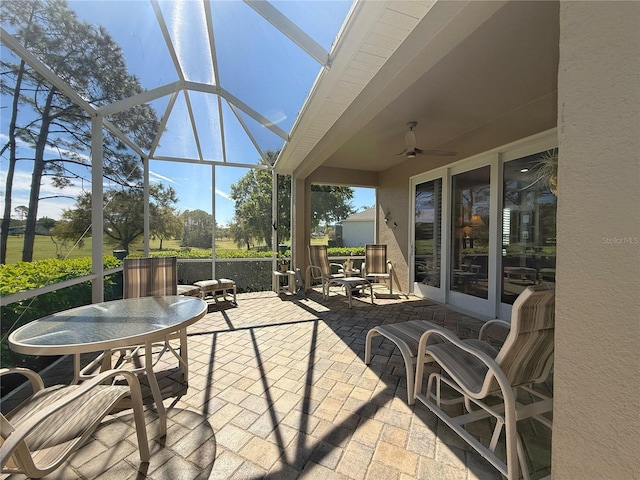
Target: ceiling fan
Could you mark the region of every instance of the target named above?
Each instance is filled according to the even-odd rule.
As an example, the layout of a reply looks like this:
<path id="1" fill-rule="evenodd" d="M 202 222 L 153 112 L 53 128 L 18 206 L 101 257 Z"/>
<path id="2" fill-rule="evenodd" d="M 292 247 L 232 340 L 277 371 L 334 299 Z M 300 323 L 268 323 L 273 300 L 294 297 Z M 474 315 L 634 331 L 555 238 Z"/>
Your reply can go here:
<path id="1" fill-rule="evenodd" d="M 395 155 L 404 155 L 410 159 L 414 158 L 418 155 L 439 156 L 453 156 L 457 154 L 457 152 L 442 150 L 424 150 L 416 147 L 416 139 L 414 130 L 418 122 L 412 121 L 407 123 L 407 130 L 405 134 L 405 150 Z"/>

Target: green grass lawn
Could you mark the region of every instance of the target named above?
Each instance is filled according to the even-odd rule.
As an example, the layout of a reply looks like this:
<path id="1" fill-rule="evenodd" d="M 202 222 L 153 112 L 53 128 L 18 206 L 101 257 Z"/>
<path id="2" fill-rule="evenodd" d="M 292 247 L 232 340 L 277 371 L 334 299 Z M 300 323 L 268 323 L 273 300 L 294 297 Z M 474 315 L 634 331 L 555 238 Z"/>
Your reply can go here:
<path id="1" fill-rule="evenodd" d="M 33 260 L 39 260 L 49 258 L 55 258 L 59 255 L 63 258 L 69 258 L 86 257 L 91 256 L 92 238 L 85 239 L 82 246 L 65 245 L 57 244 L 48 236 L 38 235 L 35 238 Z M 9 236 L 7 246 L 7 257 L 6 264 L 12 264 L 22 260 L 23 236 Z M 224 239 L 216 239 L 216 250 L 234 250 L 238 249 L 237 245 L 233 241 Z M 163 240 L 163 250 L 172 249 L 177 250 L 181 249 L 179 240 Z M 130 249 L 130 253 L 135 254 L 141 254 L 144 252 L 142 241 L 133 243 Z M 103 255 L 111 255 L 113 250 L 118 248 L 111 245 L 105 244 L 103 250 Z M 150 240 L 150 251 L 159 250 L 159 240 Z"/>

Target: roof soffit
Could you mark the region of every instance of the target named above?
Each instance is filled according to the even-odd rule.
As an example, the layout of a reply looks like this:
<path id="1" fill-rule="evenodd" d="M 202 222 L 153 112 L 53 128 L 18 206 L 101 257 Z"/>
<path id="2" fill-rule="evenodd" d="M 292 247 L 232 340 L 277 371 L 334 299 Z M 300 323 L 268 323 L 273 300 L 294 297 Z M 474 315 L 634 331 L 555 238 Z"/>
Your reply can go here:
<path id="1" fill-rule="evenodd" d="M 333 59 L 331 70 L 321 73 L 292 131 L 290 141 L 283 150 L 276 164 L 276 170 L 282 173 L 293 173 L 304 178 L 316 168 L 367 121 L 379 112 L 478 27 L 508 2 L 388 2 L 359 2 L 339 41 Z M 399 10 L 398 5 L 409 5 L 409 9 Z"/>

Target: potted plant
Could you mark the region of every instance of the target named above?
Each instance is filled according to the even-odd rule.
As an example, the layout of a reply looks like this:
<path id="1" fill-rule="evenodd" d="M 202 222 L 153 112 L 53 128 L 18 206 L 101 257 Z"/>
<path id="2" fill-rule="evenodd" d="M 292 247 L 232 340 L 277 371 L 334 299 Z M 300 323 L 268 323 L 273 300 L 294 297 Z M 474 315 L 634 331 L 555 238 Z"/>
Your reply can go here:
<path id="1" fill-rule="evenodd" d="M 557 196 L 558 188 L 557 174 L 558 160 L 558 149 L 554 149 L 545 152 L 542 154 L 532 169 L 535 177 L 534 181 L 529 186 L 529 187 L 539 182 L 541 182 L 550 190 L 553 195 Z"/>
<path id="2" fill-rule="evenodd" d="M 283 253 L 278 253 L 278 262 L 280 270 L 280 271 L 285 272 L 289 270 L 289 257 L 288 257 Z"/>

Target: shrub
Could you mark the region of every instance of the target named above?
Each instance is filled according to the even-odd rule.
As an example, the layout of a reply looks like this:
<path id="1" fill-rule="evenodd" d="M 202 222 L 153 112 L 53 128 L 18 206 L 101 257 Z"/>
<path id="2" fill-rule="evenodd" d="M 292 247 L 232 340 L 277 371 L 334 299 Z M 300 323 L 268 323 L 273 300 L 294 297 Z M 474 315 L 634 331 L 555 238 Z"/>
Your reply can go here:
<path id="1" fill-rule="evenodd" d="M 34 319 L 71 308 L 92 303 L 91 282 L 83 283 L 67 287 L 3 306 L 0 321 L 2 329 L 2 341 L 0 347 L 0 365 L 3 367 L 21 365 L 29 365 L 33 368 L 38 359 L 34 362 L 34 357 L 17 354 L 9 349 L 7 339 L 10 332 Z M 0 265 L 0 295 L 4 296 L 30 290 L 91 274 L 91 258 L 85 257 L 65 260 L 49 259 L 5 265 Z M 122 285 L 121 273 L 106 276 L 104 282 L 105 301 L 121 297 Z M 104 269 L 117 268 L 122 262 L 112 256 L 104 256 Z M 52 359 L 44 359 L 45 363 Z"/>

